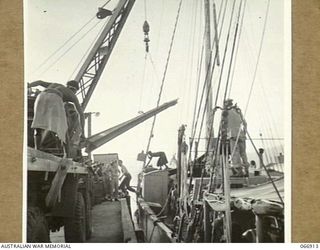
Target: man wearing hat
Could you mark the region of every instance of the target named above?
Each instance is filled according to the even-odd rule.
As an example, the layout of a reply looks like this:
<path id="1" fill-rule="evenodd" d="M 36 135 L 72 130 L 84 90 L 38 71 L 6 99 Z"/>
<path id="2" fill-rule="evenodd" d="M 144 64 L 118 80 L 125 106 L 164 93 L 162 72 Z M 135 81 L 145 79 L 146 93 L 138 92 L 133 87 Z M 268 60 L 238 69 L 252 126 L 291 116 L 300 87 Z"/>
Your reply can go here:
<path id="1" fill-rule="evenodd" d="M 248 168 L 250 164 L 248 163 L 246 151 L 246 136 L 247 124 L 243 116 L 241 110 L 236 106 L 238 105 L 233 105 L 233 100 L 228 98 L 225 102 L 225 106 L 227 107 L 228 111 L 228 136 L 230 140 L 231 152 L 233 156 L 231 160 L 234 169 L 241 169 L 243 165 L 247 174 Z M 240 171 L 239 174 L 243 175 Z"/>
<path id="2" fill-rule="evenodd" d="M 61 84 L 55 83 L 50 83 L 39 80 L 28 84 L 28 88 L 34 87 L 41 86 L 46 89 L 38 95 L 35 102 L 34 107 L 34 116 L 33 121 L 31 127 L 35 129 L 35 145 L 36 149 L 41 148 L 43 142 L 49 131 L 56 134 L 63 144 L 66 144 L 66 135 L 68 128 L 66 113 L 64 107 L 64 102 L 70 102 L 74 104 L 79 115 L 82 132 L 83 135 L 84 123 L 84 115 L 82 109 L 76 96 L 76 92 L 78 91 L 79 87 L 79 83 L 74 80 L 67 82 L 67 87 Z"/>

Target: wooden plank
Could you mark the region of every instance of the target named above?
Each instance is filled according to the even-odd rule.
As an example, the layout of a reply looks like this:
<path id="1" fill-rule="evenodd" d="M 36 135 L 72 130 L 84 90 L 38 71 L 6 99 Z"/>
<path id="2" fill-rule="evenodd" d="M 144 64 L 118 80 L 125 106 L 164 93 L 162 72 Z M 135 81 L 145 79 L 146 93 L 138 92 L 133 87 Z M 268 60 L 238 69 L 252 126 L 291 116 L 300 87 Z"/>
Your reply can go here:
<path id="1" fill-rule="evenodd" d="M 58 157 L 32 148 L 28 148 L 27 153 L 27 163 L 28 171 L 37 171 L 56 172 L 63 158 Z M 78 163 L 75 162 L 70 159 L 64 159 L 65 163 L 68 167 L 67 173 L 80 174 L 87 174 L 88 172 L 87 167 Z"/>
<path id="2" fill-rule="evenodd" d="M 67 159 L 63 159 L 60 164 L 52 182 L 51 185 L 50 189 L 47 195 L 45 200 L 47 208 L 48 207 L 53 207 L 60 196 L 61 194 L 61 189 L 67 174 L 68 168 L 69 168 L 68 163 L 67 161 L 63 161 Z"/>
<path id="3" fill-rule="evenodd" d="M 126 199 L 120 199 L 121 209 L 121 219 L 123 235 L 123 241 L 126 243 L 137 243 L 137 241 L 133 225 L 129 211 Z"/>

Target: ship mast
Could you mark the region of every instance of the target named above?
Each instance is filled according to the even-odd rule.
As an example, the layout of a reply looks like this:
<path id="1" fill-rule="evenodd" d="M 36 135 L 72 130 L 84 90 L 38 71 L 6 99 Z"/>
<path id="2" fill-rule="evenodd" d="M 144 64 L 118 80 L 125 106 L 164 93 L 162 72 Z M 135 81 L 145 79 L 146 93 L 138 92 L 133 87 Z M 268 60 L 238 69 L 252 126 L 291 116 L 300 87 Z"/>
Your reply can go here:
<path id="1" fill-rule="evenodd" d="M 206 111 L 206 128 L 205 135 L 206 141 L 205 146 L 209 149 L 209 153 L 211 148 L 212 147 L 208 147 L 208 144 L 211 145 L 211 138 L 214 136 L 210 136 L 210 133 L 212 133 L 212 128 L 211 130 L 213 116 L 212 118 L 212 103 L 211 82 L 211 71 L 212 63 L 211 42 L 211 37 L 210 16 L 210 7 L 209 0 L 204 0 L 205 16 L 205 70 L 206 68 L 205 77 L 205 83 L 206 89 L 207 103 L 205 113 Z"/>

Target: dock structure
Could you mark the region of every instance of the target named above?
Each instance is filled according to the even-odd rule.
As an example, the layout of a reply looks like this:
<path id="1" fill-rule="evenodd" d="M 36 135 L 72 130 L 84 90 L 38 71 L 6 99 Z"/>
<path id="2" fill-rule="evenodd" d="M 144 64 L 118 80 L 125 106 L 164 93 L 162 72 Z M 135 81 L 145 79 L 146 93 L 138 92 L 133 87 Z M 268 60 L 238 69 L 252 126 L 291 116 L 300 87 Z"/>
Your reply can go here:
<path id="1" fill-rule="evenodd" d="M 92 210 L 92 218 L 93 230 L 92 237 L 86 243 L 136 243 L 137 241 L 134 230 L 126 199 L 119 199 L 119 201 L 105 201 L 101 203 L 94 206 Z M 51 233 L 51 242 L 64 242 L 63 230 L 59 230 L 61 231 L 57 233 Z"/>

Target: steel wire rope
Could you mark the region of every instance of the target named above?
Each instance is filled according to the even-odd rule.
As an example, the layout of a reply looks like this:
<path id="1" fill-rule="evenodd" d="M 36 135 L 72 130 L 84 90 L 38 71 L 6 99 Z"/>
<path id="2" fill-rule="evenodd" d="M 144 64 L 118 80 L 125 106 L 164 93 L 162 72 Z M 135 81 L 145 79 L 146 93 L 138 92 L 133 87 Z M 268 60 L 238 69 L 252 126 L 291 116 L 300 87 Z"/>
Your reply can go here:
<path id="1" fill-rule="evenodd" d="M 204 45 L 205 33 L 203 33 L 202 36 L 200 34 L 199 37 L 198 44 L 202 44 L 201 49 L 201 51 L 198 51 L 198 59 L 196 77 L 196 93 L 195 97 L 193 114 L 192 121 L 191 132 L 191 136 L 194 132 L 195 127 L 195 119 L 198 101 L 199 93 L 200 80 L 202 68 L 202 63 L 204 51 Z M 187 160 L 189 164 L 188 165 L 191 177 L 189 181 L 190 183 L 191 184 L 192 181 L 193 169 L 191 162 L 191 158 L 193 144 L 194 140 L 190 136 L 189 140 L 190 146 L 188 157 Z M 203 9 L 201 5 L 202 1 L 200 1 L 200 16 L 202 16 L 202 11 Z M 199 33 L 201 29 L 201 21 L 199 21 Z M 197 152 L 195 150 L 194 154 L 194 158 L 198 157 L 197 156 Z M 190 193 L 191 189 L 191 185 L 190 186 L 189 184 L 189 188 L 188 192 Z"/>
<path id="2" fill-rule="evenodd" d="M 44 60 L 43 60 L 33 72 L 34 73 L 40 69 L 42 67 L 57 53 L 69 42 L 79 33 L 92 21 L 96 18 L 96 15 L 95 15 L 87 21 L 83 26 L 69 37 L 60 47 L 53 52 Z M 102 7 L 106 6 L 111 0 L 110 0 L 106 2 Z"/>
<path id="3" fill-rule="evenodd" d="M 185 22 L 188 24 L 182 27 L 181 29 L 181 33 L 182 35 L 181 40 L 183 40 L 185 44 L 185 50 L 184 54 L 186 63 L 185 66 L 180 68 L 182 82 L 186 83 L 188 78 L 187 75 L 189 74 L 188 67 L 189 67 L 191 48 L 190 50 L 192 31 L 191 33 L 193 21 L 193 11 L 191 17 L 186 20 L 190 23 Z M 178 88 L 178 92 L 180 93 L 181 102 L 183 102 L 186 100 L 187 86 L 185 85 L 180 84 Z M 178 116 L 177 120 L 181 123 L 183 119 L 186 108 L 181 106 L 181 110 L 182 111 L 178 112 Z M 190 9 L 194 9 L 191 6 Z"/>
<path id="4" fill-rule="evenodd" d="M 227 56 L 226 54 L 229 42 L 230 33 L 232 24 L 233 16 L 235 8 L 235 0 L 233 3 L 229 26 L 228 31 L 224 53 L 224 54 L 221 67 L 220 75 L 218 87 L 218 91 L 216 97 L 215 105 L 216 107 L 218 94 L 222 80 L 222 76 L 225 62 L 225 60 Z M 206 149 L 205 155 L 208 156 L 208 151 L 210 144 L 211 137 L 213 128 L 213 123 L 212 123 L 210 129 L 208 141 Z M 212 84 L 211 83 L 206 97 L 205 105 L 204 109 L 205 111 L 208 102 L 209 96 L 211 93 L 212 88 Z M 201 134 L 203 125 L 205 112 L 203 112 L 203 117 L 202 115 L 201 123 L 198 136 L 198 142 L 200 137 L 201 139 Z M 215 66 L 215 64 L 217 56 L 215 56 L 213 65 L 212 70 L 211 77 L 212 77 Z M 203 180 L 204 174 L 205 172 L 205 168 L 202 168 L 201 176 L 201 180 Z M 202 181 L 200 181 L 200 190 L 202 190 Z M 210 84 L 212 79 L 213 78 L 210 78 Z M 213 118 L 212 122 L 213 122 L 214 119 L 214 115 Z"/>
<path id="5" fill-rule="evenodd" d="M 282 204 L 284 204 L 284 202 L 280 194 L 278 189 L 275 184 L 271 176 L 270 175 L 269 171 L 267 171 L 266 167 L 263 163 L 263 159 L 262 161 L 261 156 L 258 151 L 255 145 L 252 140 L 250 135 L 247 130 L 247 134 L 254 148 L 254 149 L 262 163 L 262 165 L 268 176 L 270 181 L 272 184 Z"/>
<path id="6" fill-rule="evenodd" d="M 238 17 L 234 34 L 234 38 L 231 53 L 231 57 L 230 59 L 228 72 L 225 89 L 224 93 L 223 104 L 225 100 L 228 88 L 229 79 L 232 65 L 233 61 L 234 51 L 235 49 L 236 39 L 238 36 L 238 29 L 241 11 L 243 0 L 241 0 L 239 7 Z M 212 136 L 213 124 L 212 124 L 210 128 L 209 138 L 209 142 L 210 142 Z M 235 152 L 236 147 L 235 146 L 232 150 L 231 155 L 231 160 Z M 221 71 L 219 82 L 219 87 L 221 83 L 220 79 L 221 80 L 222 79 L 221 77 L 223 73 L 223 68 Z M 235 145 L 236 145 L 240 135 L 240 130 L 239 128 L 238 134 Z M 213 183 L 211 183 L 213 171 L 212 169 L 210 176 L 210 185 Z M 208 143 L 207 145 L 206 152 L 208 154 L 210 144 Z M 226 58 L 226 54 L 225 53 L 223 60 L 222 68 L 224 66 L 225 58 Z M 217 102 L 218 93 L 217 92 L 216 98 L 216 102 Z M 232 22 L 233 13 L 231 16 L 231 20 Z M 220 131 L 221 127 L 221 125 L 219 128 Z M 215 103 L 215 107 L 216 105 L 217 103 Z M 213 156 L 214 158 L 217 156 Z M 218 144 L 219 146 L 219 143 L 215 143 Z M 229 37 L 229 32 L 228 35 Z"/>
<path id="7" fill-rule="evenodd" d="M 237 21 L 236 26 L 234 37 L 231 53 L 231 57 L 230 59 L 228 72 L 227 77 L 225 89 L 223 101 L 223 104 L 225 100 L 227 95 L 229 82 L 231 71 L 232 66 L 233 62 L 234 55 L 236 43 L 238 35 L 239 25 L 240 16 L 241 12 L 241 8 L 242 6 L 243 0 L 241 0 L 239 8 L 239 12 Z"/>
<path id="8" fill-rule="evenodd" d="M 156 44 L 155 49 L 156 47 L 156 51 L 158 51 L 158 46 L 160 38 L 161 29 L 163 21 L 164 4 L 164 0 L 162 0 L 161 5 L 160 18 L 160 22 L 159 26 L 160 28 L 157 35 Z M 151 65 L 156 76 L 156 80 L 160 83 L 160 80 L 159 75 L 154 62 L 153 60 L 153 56 L 151 55 L 151 51 L 150 49 L 145 58 L 149 58 Z M 146 16 L 145 14 L 145 18 L 147 18 Z M 153 89 L 153 88 L 154 87 L 150 88 Z M 145 5 L 146 7 L 146 2 Z"/>
<path id="9" fill-rule="evenodd" d="M 215 54 L 212 70 L 210 68 L 210 64 L 207 66 L 207 70 L 203 87 L 200 100 L 197 117 L 190 143 L 189 155 L 188 158 L 190 162 L 192 148 L 199 118 L 205 89 L 209 71 L 211 70 L 211 77 L 209 82 L 213 81 L 212 80 L 213 73 L 215 66 L 217 58 L 217 54 Z M 223 15 L 221 23 L 221 26 L 218 39 L 219 41 L 220 39 L 224 23 L 226 12 L 228 1 L 225 1 L 225 3 Z M 211 85 L 210 83 L 210 88 L 207 94 L 204 110 L 205 111 L 209 96 L 211 92 Z M 202 125 L 204 119 L 204 115 L 203 115 L 199 132 L 198 140 L 197 141 L 199 142 L 201 135 Z M 220 22 L 221 13 L 223 6 L 222 8 L 222 4 L 219 11 L 218 22 L 218 26 Z M 192 175 L 189 181 L 189 187 L 190 187 L 192 186 L 192 180 L 193 182 Z M 195 153 L 194 156 L 193 164 L 195 164 L 197 154 Z M 214 39 L 212 43 L 211 48 L 213 48 L 215 44 L 216 40 Z M 195 145 L 197 146 L 196 147 L 195 151 L 196 153 L 198 150 L 199 143 Z M 203 180 L 204 169 L 203 168 L 201 175 Z M 212 53 L 210 53 L 210 62 L 212 58 Z M 200 186 L 202 185 L 202 181 L 200 181 L 201 185 Z M 190 192 L 190 188 L 189 189 L 189 193 Z"/>
<path id="10" fill-rule="evenodd" d="M 215 68 L 217 57 L 217 53 L 214 58 L 214 63 L 213 61 L 212 69 L 209 68 L 210 64 L 208 65 L 204 83 L 203 87 L 199 106 L 198 111 L 195 127 L 194 133 L 192 136 L 190 145 L 191 143 L 192 146 L 194 140 L 195 132 L 196 134 L 196 129 L 198 122 L 200 114 L 201 106 L 203 99 L 205 89 L 208 76 L 208 74 L 211 70 L 211 77 L 209 82 L 211 83 L 212 81 L 213 72 Z M 226 2 L 224 10 L 223 17 L 221 22 L 221 26 L 218 40 L 220 40 L 221 35 L 224 23 L 227 6 L 228 2 L 224 1 Z M 211 94 L 212 84 L 209 85 L 209 90 L 207 94 L 204 108 L 204 112 L 205 110 L 208 102 L 209 96 Z M 204 118 L 205 111 L 204 113 L 203 111 L 203 114 L 199 131 L 198 140 L 197 139 L 198 143 L 201 137 L 201 134 Z M 203 167 L 201 174 L 201 179 L 203 179 L 203 177 L 205 169 Z M 233 3 L 231 19 L 232 21 L 233 12 L 235 4 L 235 2 Z M 192 182 L 192 178 L 191 176 L 189 186 L 191 186 Z M 215 39 L 212 44 L 211 48 L 213 48 L 213 47 L 215 43 Z M 192 147 L 190 146 L 190 150 L 189 153 L 191 156 L 191 151 Z M 210 62 L 212 57 L 212 53 L 210 53 Z M 202 185 L 202 184 L 201 180 L 200 183 L 200 189 Z M 194 157 L 194 164 L 196 160 Z M 220 9 L 221 11 L 222 7 L 222 5 Z M 197 144 L 197 148 L 198 147 L 199 144 Z M 197 151 L 196 147 L 195 151 Z M 196 157 L 196 156 L 197 155 L 193 156 Z M 220 16 L 218 19 L 219 20 Z M 223 60 L 224 62 L 224 57 Z M 212 133 L 211 131 L 210 134 Z M 207 149 L 206 152 L 207 154 Z"/>
<path id="11" fill-rule="evenodd" d="M 229 64 L 229 66 L 226 83 L 223 100 L 223 104 L 225 102 L 228 90 L 228 86 L 231 72 L 231 70 L 233 62 L 235 47 L 238 35 L 239 23 L 241 13 L 241 9 L 243 1 L 244 0 L 241 0 L 239 8 L 239 11 L 236 26 L 235 30 L 233 43 L 232 47 L 231 56 Z M 236 146 L 238 142 L 241 130 L 241 127 L 239 127 L 234 148 L 232 150 L 231 155 L 231 159 L 232 159 L 236 149 Z"/>
<path id="12" fill-rule="evenodd" d="M 247 110 L 248 106 L 251 96 L 254 82 L 255 82 L 256 75 L 259 61 L 260 61 L 260 57 L 262 49 L 262 46 L 264 38 L 266 27 L 267 19 L 269 11 L 270 1 L 271 0 L 268 0 L 267 8 L 266 13 L 263 30 L 261 39 L 260 44 L 260 46 L 258 56 L 254 73 L 253 79 L 250 90 L 246 106 L 244 114 L 245 117 Z M 239 128 L 238 135 L 236 139 L 236 142 L 235 144 L 236 146 L 240 135 L 240 129 L 242 128 Z M 224 99 L 225 101 L 225 96 Z M 234 148 L 234 150 L 233 153 L 235 150 Z"/>
<path id="13" fill-rule="evenodd" d="M 33 73 L 37 72 L 40 68 L 41 68 L 55 55 L 63 48 L 78 34 L 93 20 L 95 19 L 95 16 L 90 19 L 77 31 L 72 35 L 57 49 L 53 52 L 44 60 L 39 64 L 35 70 L 33 70 Z"/>
<path id="14" fill-rule="evenodd" d="M 176 32 L 176 30 L 180 14 L 181 7 L 182 3 L 182 0 L 180 0 L 180 1 L 176 18 L 173 33 L 171 39 L 170 46 L 167 58 L 164 72 L 161 85 L 159 94 L 157 102 L 157 107 L 158 107 L 160 102 L 163 88 L 166 77 L 167 70 L 170 59 L 170 57 L 173 45 Z M 156 114 L 153 118 L 153 120 L 151 128 L 147 146 L 146 150 L 146 154 L 149 150 L 149 149 L 152 137 L 153 137 L 153 131 L 155 124 L 156 118 Z M 146 160 L 144 160 L 143 167 L 144 169 Z"/>
<path id="15" fill-rule="evenodd" d="M 258 100 L 266 100 L 267 110 L 270 112 L 267 112 L 267 115 L 269 115 L 271 119 L 271 125 L 272 123 L 271 130 L 272 128 L 271 133 L 272 135 L 274 134 L 273 129 L 274 128 L 276 136 L 279 137 L 279 131 L 277 130 L 277 126 L 275 126 L 275 123 L 274 118 L 271 111 L 269 103 L 269 99 L 264 97 L 268 96 L 267 95 L 263 86 L 263 84 L 260 84 L 261 88 L 263 92 L 264 96 L 261 93 L 261 99 Z M 248 51 L 248 56 L 249 54 L 252 59 L 254 57 L 252 52 L 254 49 L 249 42 L 249 40 L 246 41 L 249 48 Z M 279 150 L 280 148 L 283 152 L 283 145 L 279 140 L 278 144 Z M 267 119 L 267 122 L 269 122 L 269 119 Z M 249 71 L 246 72 L 249 74 Z M 265 116 L 261 117 L 264 118 L 265 118 Z M 259 78 L 259 75 L 258 76 Z"/>
<path id="16" fill-rule="evenodd" d="M 265 16 L 264 24 L 261 38 L 258 55 L 256 64 L 252 81 L 250 89 L 249 94 L 246 105 L 244 114 L 246 114 L 251 97 L 257 73 L 257 71 L 259 63 L 262 50 L 264 38 L 265 36 L 266 27 L 268 18 L 270 4 L 270 0 L 268 0 L 266 13 Z"/>
<path id="17" fill-rule="evenodd" d="M 265 34 L 266 26 L 268 17 L 270 2 L 270 0 L 268 0 L 266 14 L 265 13 L 265 17 L 262 34 L 261 38 L 260 43 L 258 54 L 253 77 L 249 93 L 245 109 L 244 116 L 245 116 L 247 111 L 250 100 L 252 94 L 253 88 L 255 81 L 257 73 L 257 71 L 260 59 L 262 48 L 263 43 Z"/>
<path id="18" fill-rule="evenodd" d="M 231 15 L 230 20 L 226 42 L 223 59 L 221 67 L 220 76 L 218 84 L 218 89 L 216 94 L 216 98 L 214 106 L 214 108 L 217 104 L 217 100 L 219 93 L 220 86 L 221 86 L 223 71 L 225 63 L 225 58 L 226 60 L 227 55 L 226 55 L 228 47 L 230 34 L 232 23 L 235 6 L 235 2 L 237 1 L 234 1 L 233 3 Z M 208 85 L 210 86 L 206 96 L 205 104 L 204 109 L 205 110 L 208 104 L 208 100 L 212 90 L 212 84 Z M 198 136 L 198 141 L 200 137 L 201 139 L 201 133 L 203 125 L 204 120 L 205 112 L 203 112 L 201 123 Z M 216 59 L 217 57 L 215 55 L 213 66 L 211 72 L 211 77 L 212 77 L 213 73 L 215 66 Z M 211 83 L 212 78 L 210 80 L 209 82 Z"/>
<path id="19" fill-rule="evenodd" d="M 241 9 L 243 1 L 244 0 L 241 0 L 239 8 L 239 12 L 236 27 L 234 37 L 233 45 L 232 49 L 231 56 L 228 73 L 227 78 L 224 95 L 223 102 L 223 103 L 225 102 L 228 90 L 228 86 L 230 77 L 234 55 L 234 52 L 237 36 L 239 41 L 240 37 L 240 32 L 238 37 L 238 33 L 239 23 L 241 13 Z M 241 127 L 240 125 L 237 135 L 236 140 L 234 144 L 234 148 L 231 151 L 231 159 L 232 159 L 236 150 L 237 144 L 238 143 L 241 131 Z M 243 20 L 242 18 L 241 20 Z"/>
<path id="20" fill-rule="evenodd" d="M 187 71 L 185 75 L 187 79 L 186 78 L 186 82 L 188 82 L 188 87 L 184 89 L 185 93 L 184 97 L 186 98 L 187 102 L 187 106 L 185 110 L 186 119 L 188 120 L 190 111 L 189 113 L 190 102 L 188 101 L 190 98 L 191 87 L 193 76 L 193 71 L 195 52 L 195 48 L 196 28 L 196 23 L 197 17 L 198 11 L 197 13 L 198 5 L 198 1 L 193 1 L 195 8 L 193 5 L 192 10 L 195 9 L 192 13 L 191 23 L 193 24 L 192 27 L 190 34 L 191 51 L 189 53 L 189 58 L 188 62 L 189 62 L 187 67 L 189 70 L 187 69 Z"/>
<path id="21" fill-rule="evenodd" d="M 274 129 L 276 137 L 279 137 L 280 135 L 280 134 L 277 128 L 275 120 L 273 116 L 273 112 L 271 112 L 271 110 L 269 100 L 268 98 L 264 98 L 265 100 L 266 107 L 268 112 L 267 113 L 269 116 L 271 121 L 271 125 L 272 125 L 270 128 L 272 132 L 273 135 L 273 129 Z M 262 95 L 263 93 L 264 97 L 266 97 L 268 96 L 263 85 L 264 84 L 260 84 L 262 91 Z M 280 147 L 283 151 L 283 146 L 284 145 L 280 144 Z"/>
<path id="22" fill-rule="evenodd" d="M 203 33 L 202 38 L 202 43 L 200 41 L 201 36 L 199 36 L 199 42 L 198 40 L 199 45 L 200 43 L 202 44 L 201 49 L 201 52 L 199 52 L 200 56 L 199 61 L 198 59 L 197 72 L 197 78 L 196 82 L 197 82 L 196 94 L 196 98 L 194 104 L 193 118 L 191 132 L 191 136 L 193 133 L 194 128 L 195 124 L 195 121 L 196 111 L 199 93 L 200 80 L 202 67 L 202 63 L 204 50 L 204 40 L 205 36 Z M 202 16 L 202 9 L 200 5 L 200 16 Z M 198 23 L 201 25 L 201 22 Z"/>
<path id="23" fill-rule="evenodd" d="M 264 23 L 263 30 L 260 43 L 259 49 L 258 56 L 254 73 L 247 102 L 244 115 L 245 114 L 246 114 L 250 100 L 252 93 L 253 87 L 255 80 L 257 72 L 257 69 L 259 64 L 262 48 L 263 43 L 266 29 L 266 26 L 268 18 L 270 4 L 270 0 L 268 0 Z M 272 178 L 266 168 L 264 164 L 263 165 L 263 166 L 279 198 L 282 204 L 284 204 L 283 200 Z M 261 159 L 261 157 L 256 147 L 251 138 L 251 137 L 247 130 L 246 133 L 248 136 L 251 142 L 251 143 L 260 159 Z"/>
<path id="24" fill-rule="evenodd" d="M 107 23 L 106 21 L 106 24 L 102 26 L 100 30 L 96 36 L 88 47 L 86 51 L 82 57 L 72 73 L 69 78 L 70 79 L 72 79 L 72 77 L 75 73 L 84 59 L 88 54 L 93 45 L 101 34 L 104 28 Z"/>
<path id="25" fill-rule="evenodd" d="M 147 20 L 147 7 L 146 0 L 144 0 L 144 8 L 145 20 Z"/>
<path id="26" fill-rule="evenodd" d="M 201 94 L 198 110 L 197 115 L 195 122 L 194 129 L 194 134 L 193 132 L 191 139 L 192 141 L 191 146 L 192 144 L 196 133 L 196 129 L 198 125 L 198 121 L 200 116 L 200 113 L 204 95 L 206 85 L 205 84 L 207 81 L 208 76 L 210 71 L 211 70 L 211 77 L 212 75 L 215 64 L 217 56 L 215 54 L 212 70 L 209 68 L 210 65 L 207 66 L 207 71 L 205 77 L 205 79 Z M 226 9 L 228 1 L 224 1 L 226 2 L 224 10 L 223 17 L 221 25 L 221 27 L 219 35 L 219 39 L 220 39 L 224 22 L 225 19 Z M 209 97 L 209 92 L 211 93 L 211 89 L 207 92 L 206 104 Z M 216 41 L 213 41 L 212 47 L 214 46 L 214 42 Z M 204 115 L 203 114 L 202 120 L 204 119 Z M 212 57 L 212 54 L 210 54 L 210 57 Z M 206 105 L 204 108 L 205 111 L 206 107 Z M 200 129 L 201 131 L 202 127 L 202 125 Z"/>
<path id="27" fill-rule="evenodd" d="M 230 79 L 229 93 L 228 98 L 230 97 L 232 85 L 233 83 L 234 75 L 236 67 L 237 60 L 239 48 L 241 35 L 242 33 L 243 24 L 244 16 L 247 4 L 247 0 L 245 0 L 244 6 L 242 14 L 241 23 L 240 22 L 239 36 L 236 50 L 235 55 L 235 61 L 234 66 L 232 70 L 231 81 Z"/>
<path id="28" fill-rule="evenodd" d="M 261 120 L 263 125 L 264 123 L 264 137 L 268 137 L 272 138 L 274 134 L 272 130 L 272 125 L 273 127 L 272 121 L 270 124 L 270 119 L 268 115 L 269 114 L 271 113 L 267 112 L 263 115 L 260 115 L 260 122 Z M 265 141 L 265 145 L 267 145 L 267 147 L 263 146 L 266 152 L 269 157 L 269 163 L 272 163 L 273 159 L 273 156 L 277 156 L 278 154 L 277 146 L 276 145 L 275 141 L 266 140 L 266 142 L 263 138 L 263 141 Z M 261 96 L 260 100 L 266 99 L 265 98 L 265 93 L 261 93 L 259 90 L 259 92 Z M 260 133 L 262 134 L 261 130 Z M 262 84 L 259 85 L 262 86 Z"/>
<path id="29" fill-rule="evenodd" d="M 101 8 L 105 7 L 111 0 L 108 0 L 106 3 L 101 6 Z"/>
<path id="30" fill-rule="evenodd" d="M 144 59 L 144 63 L 143 72 L 142 79 L 141 83 L 142 81 L 140 92 L 139 104 L 138 111 L 141 111 L 142 96 L 143 94 L 144 84 L 146 76 L 146 71 L 147 55 L 149 54 L 145 53 Z"/>
<path id="31" fill-rule="evenodd" d="M 40 73 L 43 74 L 45 73 L 53 66 L 63 57 L 76 45 L 88 34 L 101 22 L 101 20 L 99 21 L 94 25 L 83 35 L 74 43 L 59 57 L 43 71 Z"/>

